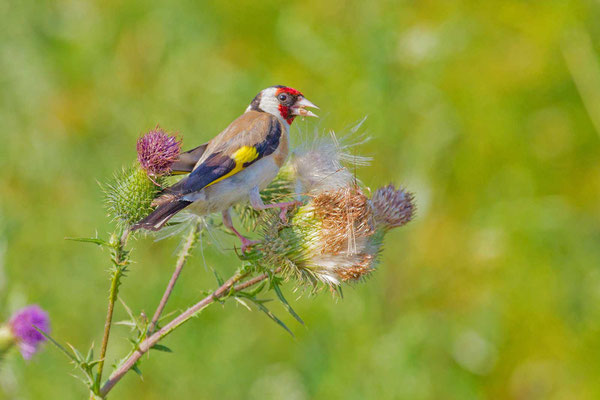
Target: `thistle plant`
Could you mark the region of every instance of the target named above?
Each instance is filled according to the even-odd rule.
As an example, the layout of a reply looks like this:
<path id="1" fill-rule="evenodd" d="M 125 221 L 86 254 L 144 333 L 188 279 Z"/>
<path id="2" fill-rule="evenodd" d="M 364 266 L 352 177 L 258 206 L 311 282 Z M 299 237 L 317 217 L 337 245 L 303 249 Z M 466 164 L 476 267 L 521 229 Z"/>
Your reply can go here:
<path id="1" fill-rule="evenodd" d="M 109 297 L 99 356 L 95 358 L 93 344 L 85 355 L 73 347 L 68 349 L 47 335 L 47 326 L 38 327 L 42 333 L 65 353 L 79 370 L 92 398 L 103 399 L 130 369 L 141 375 L 140 359 L 149 350 L 171 352 L 161 341 L 212 303 L 233 299 L 249 307 L 255 307 L 292 334 L 291 330 L 265 305 L 271 292 L 298 322 L 303 322 L 283 295 L 282 285 L 291 284 L 314 293 L 325 287 L 340 294 L 342 285 L 361 281 L 375 270 L 385 237 L 390 230 L 405 225 L 413 218 L 415 208 L 413 194 L 389 184 L 372 192 L 358 180 L 354 172 L 357 165 L 367 164 L 369 159 L 352 155 L 355 143 L 340 140 L 332 133 L 328 136 L 318 135 L 294 150 L 288 162 L 269 186 L 260 193 L 264 202 L 295 200 L 302 204 L 289 213 L 287 221 L 283 221 L 275 210 L 256 211 L 247 204 L 238 204 L 235 210 L 246 228 L 256 232 L 261 240 L 247 252 L 236 252 L 241 264 L 231 277 L 223 280 L 215 270 L 216 289 L 208 290 L 206 296 L 165 322 L 161 317 L 179 277 L 197 242 L 208 229 L 222 229 L 209 218 L 189 214 L 170 224 L 180 224 L 183 245 L 162 297 L 151 319 L 134 312 L 121 302 L 129 317 L 127 324 L 132 327 L 131 348 L 116 364 L 106 379 L 104 372 L 106 353 L 113 324 L 113 315 L 121 285 L 131 263 L 128 242 L 136 237 L 129 228 L 149 213 L 169 176 L 172 163 L 176 161 L 181 149 L 181 140 L 157 127 L 140 138 L 137 143 L 137 163 L 116 174 L 113 181 L 103 186 L 106 196 L 106 206 L 109 216 L 116 223 L 115 232 L 106 239 L 96 237 L 72 239 L 96 244 L 109 250 L 111 258 Z M 0 346 L 3 333 L 0 328 Z"/>

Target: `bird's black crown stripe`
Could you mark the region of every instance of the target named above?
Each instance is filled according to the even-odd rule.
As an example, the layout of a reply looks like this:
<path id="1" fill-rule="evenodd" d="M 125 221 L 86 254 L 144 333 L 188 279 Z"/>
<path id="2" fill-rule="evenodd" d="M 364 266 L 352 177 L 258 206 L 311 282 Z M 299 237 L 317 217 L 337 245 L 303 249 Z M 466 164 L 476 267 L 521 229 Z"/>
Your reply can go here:
<path id="1" fill-rule="evenodd" d="M 251 110 L 261 112 L 265 112 L 261 109 L 260 108 L 260 103 L 262 95 L 262 92 L 259 92 L 252 101 L 250 105 Z"/>

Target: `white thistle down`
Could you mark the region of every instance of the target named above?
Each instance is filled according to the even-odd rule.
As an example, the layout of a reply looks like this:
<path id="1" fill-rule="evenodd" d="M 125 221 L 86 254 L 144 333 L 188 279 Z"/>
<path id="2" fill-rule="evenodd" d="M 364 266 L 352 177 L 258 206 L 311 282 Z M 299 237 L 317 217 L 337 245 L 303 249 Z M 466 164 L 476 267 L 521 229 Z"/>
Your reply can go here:
<path id="1" fill-rule="evenodd" d="M 365 133 L 358 133 L 366 118 L 366 116 L 339 139 L 334 131 L 329 131 L 329 134 L 323 134 L 316 129 L 310 139 L 308 133 L 300 134 L 302 143 L 293 149 L 289 164 L 293 171 L 296 179 L 295 186 L 296 193 L 302 193 L 311 195 L 348 186 L 356 181 L 354 174 L 356 167 L 369 165 L 371 158 L 354 154 L 355 148 L 371 139 Z"/>

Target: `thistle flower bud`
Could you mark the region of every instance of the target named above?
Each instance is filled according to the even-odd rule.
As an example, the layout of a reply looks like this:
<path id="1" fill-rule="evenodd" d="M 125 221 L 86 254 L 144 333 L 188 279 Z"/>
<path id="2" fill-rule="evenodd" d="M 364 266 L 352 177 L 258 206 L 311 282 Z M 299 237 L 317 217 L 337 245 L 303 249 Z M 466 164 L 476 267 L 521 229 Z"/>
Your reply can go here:
<path id="1" fill-rule="evenodd" d="M 37 305 L 31 305 L 20 310 L 15 313 L 7 324 L 0 327 L 0 352 L 4 352 L 14 345 L 17 345 L 24 359 L 28 360 L 38 351 L 40 344 L 46 340 L 45 336 L 38 331 L 36 327 L 42 331 L 48 333 L 50 329 L 50 321 L 47 313 Z"/>
<path id="2" fill-rule="evenodd" d="M 158 194 L 160 190 L 160 186 L 164 177 L 157 176 L 152 181 L 148 176 L 146 171 L 138 166 L 130 168 L 122 170 L 121 172 L 116 174 L 112 182 L 106 185 L 104 189 L 106 205 L 109 216 L 122 225 L 128 226 L 140 220 L 149 214 L 152 210 L 152 202 Z"/>
<path id="3" fill-rule="evenodd" d="M 155 130 L 150 131 L 137 140 L 137 158 L 140 165 L 149 175 L 157 176 L 161 176 L 169 173 L 171 169 L 171 165 L 177 160 L 181 150 L 181 141 L 174 136 L 171 136 L 157 126 Z"/>
<path id="4" fill-rule="evenodd" d="M 387 230 L 404 225 L 412 220 L 415 210 L 414 197 L 412 193 L 408 192 L 402 188 L 397 189 L 391 184 L 377 189 L 374 194 L 371 201 L 372 206 L 376 223 Z"/>

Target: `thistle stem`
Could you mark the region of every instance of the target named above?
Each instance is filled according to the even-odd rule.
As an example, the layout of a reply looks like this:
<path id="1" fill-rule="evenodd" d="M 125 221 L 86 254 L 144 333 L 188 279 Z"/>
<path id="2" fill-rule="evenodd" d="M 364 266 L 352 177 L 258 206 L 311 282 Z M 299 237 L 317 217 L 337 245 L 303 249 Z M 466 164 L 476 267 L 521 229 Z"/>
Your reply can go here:
<path id="1" fill-rule="evenodd" d="M 148 335 L 151 335 L 155 330 L 159 319 L 168 301 L 170 296 L 186 262 L 189 257 L 194 246 L 197 242 L 200 236 L 200 222 L 197 222 L 191 229 L 187 237 L 187 240 L 179 254 L 175 269 L 159 304 L 155 312 L 148 329 Z"/>
<path id="2" fill-rule="evenodd" d="M 242 283 L 235 285 L 247 275 L 238 273 L 229 279 L 215 291 L 187 309 L 159 330 L 144 340 L 138 347 L 121 365 L 110 377 L 105 383 L 100 390 L 100 395 L 104 398 L 110 391 L 120 380 L 137 362 L 146 352 L 175 329 L 190 319 L 207 306 L 225 296 L 233 292 L 238 292 L 256 284 L 268 278 L 269 274 L 265 273 Z M 272 274 L 278 273 L 281 269 L 277 268 Z"/>
<path id="3" fill-rule="evenodd" d="M 114 305 L 118 295 L 118 290 L 120 285 L 120 281 L 126 269 L 128 262 L 128 253 L 124 250 L 130 231 L 126 229 L 113 246 L 112 255 L 113 266 L 109 296 L 108 308 L 105 323 L 103 336 L 100 353 L 100 357 L 98 365 L 97 376 L 95 384 L 95 392 L 99 389 L 101 381 L 110 332 L 112 324 L 112 320 L 114 309 Z"/>

